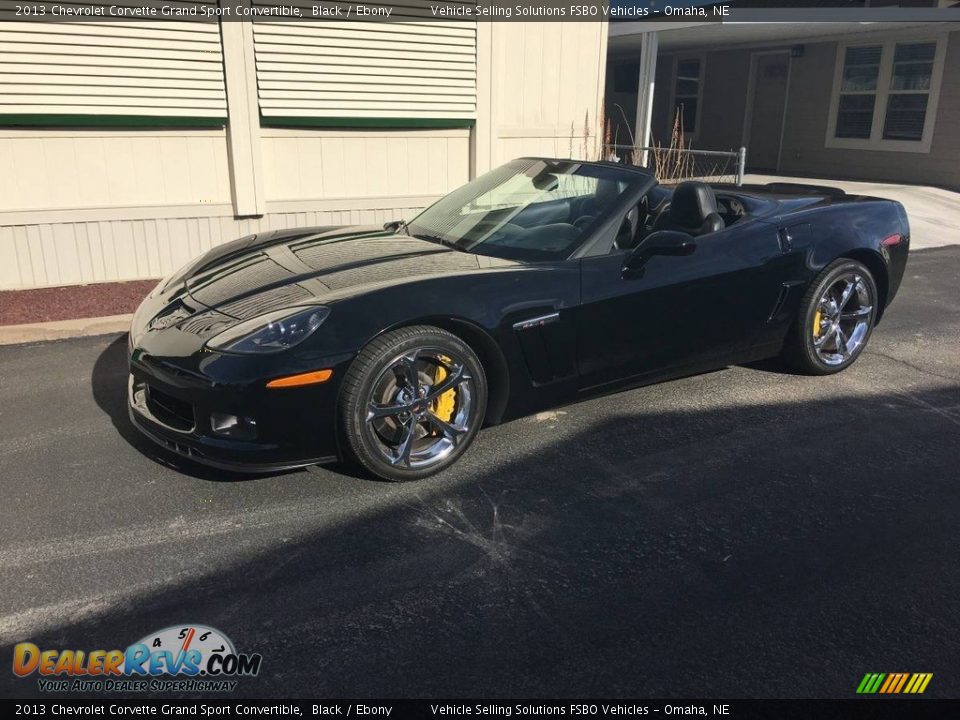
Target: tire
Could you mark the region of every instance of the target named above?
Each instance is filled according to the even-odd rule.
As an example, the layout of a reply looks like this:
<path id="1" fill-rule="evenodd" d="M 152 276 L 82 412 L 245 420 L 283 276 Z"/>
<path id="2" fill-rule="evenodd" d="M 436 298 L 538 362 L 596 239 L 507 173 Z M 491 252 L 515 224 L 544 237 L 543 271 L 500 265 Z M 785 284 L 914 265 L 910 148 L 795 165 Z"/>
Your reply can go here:
<path id="1" fill-rule="evenodd" d="M 875 280 L 866 266 L 856 260 L 841 258 L 827 266 L 811 284 L 801 301 L 796 318 L 787 338 L 782 356 L 784 360 L 801 371 L 813 375 L 827 375 L 839 372 L 853 364 L 862 352 L 872 333 L 877 317 L 879 299 Z M 844 293 L 852 284 L 852 289 L 844 302 Z"/>
<path id="2" fill-rule="evenodd" d="M 452 465 L 471 445 L 483 421 L 487 402 L 487 380 L 481 363 L 470 346 L 453 334 L 433 326 L 411 326 L 386 333 L 372 340 L 353 361 L 345 377 L 339 404 L 339 419 L 345 447 L 361 467 L 371 474 L 388 481 L 409 481 L 428 477 Z"/>

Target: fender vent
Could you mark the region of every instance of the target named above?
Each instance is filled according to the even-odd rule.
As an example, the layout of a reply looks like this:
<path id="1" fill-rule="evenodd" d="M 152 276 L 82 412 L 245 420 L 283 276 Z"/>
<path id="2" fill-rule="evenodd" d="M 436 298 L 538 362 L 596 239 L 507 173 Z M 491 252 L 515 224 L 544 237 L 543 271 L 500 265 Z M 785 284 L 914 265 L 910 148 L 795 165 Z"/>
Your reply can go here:
<path id="1" fill-rule="evenodd" d="M 776 301 L 767 319 L 768 323 L 785 319 L 784 314 L 785 311 L 790 311 L 792 304 L 790 301 L 792 296 L 796 300 L 797 288 L 802 288 L 803 284 L 801 281 L 790 281 L 782 284 Z"/>
<path id="2" fill-rule="evenodd" d="M 777 300 L 768 317 L 767 322 L 771 322 L 780 312 L 786 300 L 789 290 L 789 285 L 783 284 L 780 289 Z"/>

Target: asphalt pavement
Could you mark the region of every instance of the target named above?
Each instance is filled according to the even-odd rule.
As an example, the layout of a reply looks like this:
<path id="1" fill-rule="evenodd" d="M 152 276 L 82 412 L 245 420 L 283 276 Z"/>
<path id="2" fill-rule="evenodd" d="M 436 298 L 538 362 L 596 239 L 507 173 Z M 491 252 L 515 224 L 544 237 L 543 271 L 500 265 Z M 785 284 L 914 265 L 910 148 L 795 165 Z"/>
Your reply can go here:
<path id="1" fill-rule="evenodd" d="M 456 468 L 428 481 L 397 485 L 358 478 L 336 467 L 251 478 L 190 467 L 140 438 L 125 419 L 125 337 L 111 336 L 0 348 L 0 696 L 37 695 L 36 680 L 12 677 L 11 644 L 27 640 L 46 648 L 120 649 L 153 631 L 183 623 L 204 623 L 225 632 L 241 651 L 263 654 L 261 675 L 240 681 L 237 696 L 732 697 L 851 697 L 866 672 L 933 672 L 927 697 L 960 697 L 960 246 L 914 252 L 901 293 L 855 366 L 836 377 L 814 378 L 788 373 L 770 363 L 732 368 L 580 403 L 485 430 Z"/>

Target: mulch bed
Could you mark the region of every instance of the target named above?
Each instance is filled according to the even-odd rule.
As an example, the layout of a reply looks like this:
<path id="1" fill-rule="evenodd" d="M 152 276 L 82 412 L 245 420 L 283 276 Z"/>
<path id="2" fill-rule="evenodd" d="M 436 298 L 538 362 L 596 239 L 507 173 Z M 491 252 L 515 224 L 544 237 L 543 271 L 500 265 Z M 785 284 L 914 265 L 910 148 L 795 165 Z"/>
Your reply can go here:
<path id="1" fill-rule="evenodd" d="M 0 325 L 13 325 L 116 315 L 134 312 L 141 300 L 157 285 L 158 279 L 8 291 L 0 291 Z"/>

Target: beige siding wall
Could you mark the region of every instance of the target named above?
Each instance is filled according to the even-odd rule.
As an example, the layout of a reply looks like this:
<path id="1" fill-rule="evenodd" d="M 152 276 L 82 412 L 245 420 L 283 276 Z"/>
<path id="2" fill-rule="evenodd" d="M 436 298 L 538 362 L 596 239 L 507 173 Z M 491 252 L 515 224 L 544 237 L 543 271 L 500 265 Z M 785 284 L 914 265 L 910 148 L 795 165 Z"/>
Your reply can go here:
<path id="1" fill-rule="evenodd" d="M 469 180 L 469 130 L 404 130 L 380 131 L 264 129 L 262 140 L 265 188 L 268 203 L 279 201 L 368 197 L 390 197 L 440 195 Z"/>
<path id="2" fill-rule="evenodd" d="M 105 220 L 85 222 L 53 222 L 6 226 L 0 225 L 0 289 L 9 289 L 163 277 L 173 272 L 194 257 L 217 245 L 254 232 L 271 229 L 314 225 L 377 224 L 399 217 L 408 217 L 426 203 L 424 198 L 412 198 L 417 204 L 386 207 L 387 200 L 376 198 L 336 202 L 334 210 L 307 210 L 300 212 L 272 212 L 260 218 L 238 220 L 231 214 L 216 214 L 206 217 L 183 217 Z"/>
<path id="3" fill-rule="evenodd" d="M 478 25 L 476 60 L 477 89 L 476 126 L 471 129 L 260 129 L 255 104 L 247 120 L 254 127 L 251 142 L 254 159 L 238 172 L 255 172 L 263 190 L 265 215 L 253 218 L 236 217 L 237 166 L 231 160 L 228 130 L 0 129 L 0 290 L 157 277 L 173 272 L 196 255 L 216 245 L 262 229 L 317 224 L 376 224 L 410 216 L 476 174 L 516 156 L 534 154 L 583 156 L 596 152 L 606 52 L 606 23 L 540 23 L 490 23 Z M 226 61 L 226 74 L 248 72 Z M 343 48 L 346 63 L 351 49 Z"/>
<path id="4" fill-rule="evenodd" d="M 64 211 L 103 208 L 123 208 L 156 205 L 205 205 L 231 202 L 225 131 L 106 131 L 0 130 L 0 155 L 4 168 L 0 175 L 0 224 L 29 221 L 31 212 L 57 210 Z"/>
<path id="5" fill-rule="evenodd" d="M 216 245 L 257 230 L 312 224 L 379 223 L 410 216 L 469 178 L 469 130 L 322 131 L 265 129 L 262 144 L 267 213 L 262 218 L 237 220 L 232 213 L 225 131 L 166 132 L 100 131 L 83 135 L 68 131 L 0 131 L 0 157 L 11 161 L 14 172 L 0 174 L 0 289 L 160 277 L 173 272 L 192 257 Z"/>
<path id="6" fill-rule="evenodd" d="M 486 109 L 492 130 L 491 147 L 486 166 L 491 167 L 521 155 L 541 155 L 582 158 L 589 156 L 598 157 L 602 100 L 605 75 L 607 30 L 606 23 L 491 23 L 492 85 Z"/>
<path id="7" fill-rule="evenodd" d="M 954 186 L 960 186 L 960 32 L 950 33 L 931 149 L 929 153 L 906 153 L 883 151 L 837 149 L 824 147 L 838 43 L 819 43 L 806 46 L 804 57 L 793 59 L 787 119 L 781 156 L 781 171 L 789 173 L 833 176 L 846 178 Z"/>

